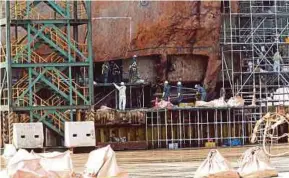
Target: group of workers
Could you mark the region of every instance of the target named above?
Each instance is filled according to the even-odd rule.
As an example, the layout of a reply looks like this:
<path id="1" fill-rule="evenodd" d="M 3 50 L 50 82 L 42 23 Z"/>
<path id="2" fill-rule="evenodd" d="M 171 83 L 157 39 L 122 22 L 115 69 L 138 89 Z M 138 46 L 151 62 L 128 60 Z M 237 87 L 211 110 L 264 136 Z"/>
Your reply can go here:
<path id="1" fill-rule="evenodd" d="M 120 83 L 119 82 L 121 81 L 121 72 L 120 68 L 114 61 L 108 62 L 106 60 L 102 66 L 102 71 L 103 81 L 104 83 L 108 83 L 110 78 L 112 82 Z"/>
<path id="2" fill-rule="evenodd" d="M 121 72 L 120 68 L 115 62 L 111 61 L 112 62 L 104 62 L 102 66 L 102 71 L 103 81 L 104 83 L 108 83 L 110 78 L 112 78 L 112 82 L 119 83 L 121 80 Z M 131 65 L 129 67 L 129 82 L 132 83 L 137 83 L 140 78 L 138 71 L 137 63 L 136 59 L 137 57 L 135 54 L 133 57 L 133 61 Z M 111 77 L 110 76 L 111 73 Z"/>
<path id="3" fill-rule="evenodd" d="M 104 81 L 104 83 L 108 83 L 109 74 L 111 73 L 112 74 L 113 84 L 118 91 L 119 91 L 119 95 L 118 100 L 119 98 L 118 104 L 119 110 L 125 110 L 126 106 L 126 87 L 124 83 L 124 82 L 120 82 L 120 74 L 120 69 L 118 65 L 112 61 L 111 63 L 107 62 L 105 62 L 102 66 L 102 73 Z M 135 83 L 139 81 L 140 79 L 136 60 L 137 56 L 135 55 L 134 54 L 132 62 L 129 67 L 129 82 L 131 83 Z M 170 101 L 170 93 L 171 87 L 168 82 L 169 81 L 165 81 L 162 95 L 162 99 L 166 101 Z M 179 80 L 177 83 L 177 103 L 181 103 L 183 99 L 183 94 L 182 92 L 183 88 L 182 84 Z M 206 90 L 201 86 L 197 84 L 196 86 L 195 84 L 195 88 L 197 91 L 201 96 L 201 100 L 204 101 L 206 100 Z M 121 85 L 119 86 L 115 83 L 119 83 L 119 81 Z"/>
<path id="4" fill-rule="evenodd" d="M 272 57 L 273 61 L 273 71 L 276 72 L 280 72 L 281 70 L 281 63 L 283 63 L 283 60 L 279 51 L 278 49 L 274 54 L 273 59 Z M 261 52 L 260 52 L 258 57 L 257 60 L 257 65 L 259 66 L 261 62 L 261 61 L 265 59 L 265 54 L 264 56 L 265 51 L 265 47 L 263 45 L 261 48 Z M 247 71 L 249 72 L 253 72 L 254 69 L 253 62 L 251 61 L 248 62 L 248 67 Z M 260 67 L 260 71 L 263 71 L 262 67 L 261 69 Z"/>
<path id="5" fill-rule="evenodd" d="M 163 92 L 162 95 L 162 99 L 167 101 L 171 100 L 169 99 L 170 97 L 170 91 L 171 87 L 168 82 L 169 81 L 165 81 L 164 84 Z M 183 89 L 182 84 L 179 80 L 177 83 L 177 103 L 181 103 L 183 99 L 182 91 Z M 201 100 L 204 101 L 206 100 L 206 96 L 207 94 L 205 88 L 198 84 L 196 84 L 195 86 L 195 90 L 196 89 L 199 94 L 200 92 L 201 98 Z"/>
<path id="6" fill-rule="evenodd" d="M 115 87 L 119 92 L 119 110 L 123 110 L 124 111 L 126 107 L 126 87 L 124 83 L 125 82 L 121 82 L 119 87 L 117 84 L 113 83 L 113 84 Z M 162 95 L 162 99 L 166 101 L 170 101 L 170 91 L 171 87 L 168 82 L 169 81 L 165 81 Z M 201 86 L 198 83 L 197 85 L 196 83 L 195 88 L 199 94 L 200 93 L 202 102 L 203 101 L 206 101 L 206 96 L 207 94 L 205 88 Z M 182 84 L 179 80 L 179 82 L 177 82 L 177 102 L 180 103 L 182 102 L 183 98 L 182 92 L 183 86 L 182 88 Z"/>

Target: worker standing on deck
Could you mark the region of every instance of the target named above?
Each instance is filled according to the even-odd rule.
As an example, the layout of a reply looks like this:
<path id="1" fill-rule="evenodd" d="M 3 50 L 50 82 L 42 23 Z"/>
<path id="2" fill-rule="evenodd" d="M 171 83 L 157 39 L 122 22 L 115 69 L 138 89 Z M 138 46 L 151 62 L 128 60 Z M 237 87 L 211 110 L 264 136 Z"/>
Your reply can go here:
<path id="1" fill-rule="evenodd" d="M 113 81 L 118 83 L 119 81 L 120 83 L 121 78 L 120 73 L 120 69 L 118 65 L 114 62 L 112 62 L 112 68 L 111 66 L 112 70 L 112 73 Z"/>
<path id="2" fill-rule="evenodd" d="M 201 96 L 201 100 L 204 101 L 206 100 L 206 93 L 207 95 L 205 88 L 201 87 L 200 85 L 196 84 L 195 87 L 197 90 L 199 94 L 200 92 Z"/>
<path id="3" fill-rule="evenodd" d="M 162 97 L 164 100 L 168 101 L 168 99 L 170 95 L 170 84 L 169 86 L 168 81 L 165 81 L 164 83 L 164 87 Z"/>
<path id="4" fill-rule="evenodd" d="M 177 87 L 177 100 L 178 104 L 181 103 L 182 99 L 183 101 L 182 88 L 182 83 L 179 81 L 178 80 Z"/>
<path id="5" fill-rule="evenodd" d="M 253 70 L 253 64 L 250 60 L 248 63 L 248 67 L 247 71 L 250 72 L 254 71 Z"/>
<path id="6" fill-rule="evenodd" d="M 102 74 L 104 81 L 104 83 L 107 83 L 108 76 L 110 67 L 108 62 L 107 61 L 103 63 L 102 68 Z"/>
<path id="7" fill-rule="evenodd" d="M 125 87 L 124 82 L 121 82 L 121 86 L 119 86 L 114 83 L 113 83 L 116 88 L 119 92 L 119 109 L 124 111 L 126 106 L 126 85 Z"/>
<path id="8" fill-rule="evenodd" d="M 280 72 L 280 65 L 283 60 L 278 50 L 277 51 L 274 55 L 273 58 L 274 63 L 273 68 L 274 72 Z"/>
<path id="9" fill-rule="evenodd" d="M 129 67 L 129 79 L 130 83 L 136 83 L 139 78 L 138 70 L 137 66 L 136 57 L 138 56 L 134 55 L 133 58 L 133 62 Z"/>

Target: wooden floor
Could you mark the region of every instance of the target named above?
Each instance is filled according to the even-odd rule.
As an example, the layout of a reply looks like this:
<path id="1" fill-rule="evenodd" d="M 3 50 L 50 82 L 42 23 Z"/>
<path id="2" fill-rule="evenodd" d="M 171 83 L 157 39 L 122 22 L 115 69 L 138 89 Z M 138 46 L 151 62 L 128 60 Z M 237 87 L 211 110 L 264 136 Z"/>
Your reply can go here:
<path id="1" fill-rule="evenodd" d="M 117 160 L 120 167 L 124 169 L 128 172 L 130 178 L 164 178 L 168 177 L 181 178 L 194 177 L 194 173 L 200 164 L 206 157 L 210 149 L 194 149 L 172 150 L 162 149 L 164 150 L 155 150 L 133 151 L 120 151 L 116 152 Z M 240 147 L 238 148 L 219 148 L 220 153 L 237 169 L 239 164 L 237 162 L 241 155 L 248 147 Z M 289 178 L 289 154 L 288 157 L 271 158 L 272 164 L 276 167 L 279 172 L 279 177 Z M 80 173 L 84 170 L 84 166 L 88 158 L 88 154 L 73 154 L 72 156 L 75 172 Z M 278 147 L 278 152 L 284 151 L 289 149 L 289 145 L 287 146 Z"/>
<path id="2" fill-rule="evenodd" d="M 155 177 L 153 178 L 178 177 L 194 177 L 194 173 L 200 164 L 206 157 L 210 149 L 199 149 L 197 150 L 158 150 L 136 151 L 126 151 L 116 152 L 118 163 L 120 167 L 126 170 L 129 174 L 131 178 L 142 178 Z M 238 163 L 237 162 L 241 155 L 249 147 L 243 147 L 241 148 L 224 148 L 218 149 L 224 157 L 230 161 L 235 168 L 238 168 Z M 289 154 L 288 157 L 271 158 L 272 163 L 277 169 L 280 172 L 284 173 L 279 175 L 283 177 L 284 176 L 288 178 L 289 174 L 284 175 L 285 172 L 289 172 Z M 83 172 L 83 166 L 87 160 L 88 154 L 73 154 L 73 161 L 75 168 L 75 172 Z M 279 148 L 278 152 L 289 148 L 289 146 Z"/>

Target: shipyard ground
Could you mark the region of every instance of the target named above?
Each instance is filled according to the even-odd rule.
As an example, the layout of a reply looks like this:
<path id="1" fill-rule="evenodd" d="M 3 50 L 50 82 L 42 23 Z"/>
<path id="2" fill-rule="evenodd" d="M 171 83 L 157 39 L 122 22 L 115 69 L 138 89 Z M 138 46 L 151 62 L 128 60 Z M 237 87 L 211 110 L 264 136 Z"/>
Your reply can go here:
<path id="1" fill-rule="evenodd" d="M 159 150 L 128 151 L 116 151 L 117 159 L 118 163 L 121 168 L 126 170 L 129 174 L 129 178 L 164 178 L 168 177 L 181 178 L 193 178 L 196 170 L 201 163 L 206 157 L 210 149 L 205 148 L 201 149 L 191 149 L 169 150 L 165 149 Z M 217 148 L 220 152 L 232 165 L 236 170 L 238 167 L 238 161 L 241 155 L 245 150 L 249 148 L 249 147 L 221 148 Z M 289 155 L 287 156 L 271 158 L 271 162 L 277 169 L 279 173 L 279 177 L 289 178 Z M 75 173 L 79 173 L 83 172 L 85 163 L 86 163 L 89 154 L 73 154 L 72 156 Z M 279 152 L 288 150 L 289 145 L 283 145 L 274 150 Z M 1 162 L 4 163 L 3 159 Z"/>

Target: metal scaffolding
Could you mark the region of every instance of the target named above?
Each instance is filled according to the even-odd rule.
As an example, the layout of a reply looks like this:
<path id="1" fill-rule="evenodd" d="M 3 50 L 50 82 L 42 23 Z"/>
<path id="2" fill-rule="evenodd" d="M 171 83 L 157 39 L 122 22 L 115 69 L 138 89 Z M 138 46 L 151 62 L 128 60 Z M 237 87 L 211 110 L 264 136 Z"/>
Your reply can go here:
<path id="1" fill-rule="evenodd" d="M 171 144 L 177 144 L 178 148 L 193 147 L 204 147 L 208 143 L 214 143 L 215 146 L 232 146 L 232 141 L 237 140 L 239 141 L 238 145 L 244 145 L 249 143 L 249 139 L 255 122 L 256 122 L 257 117 L 255 116 L 260 114 L 258 110 L 254 107 L 249 107 L 245 108 L 188 108 L 186 109 L 182 108 L 147 111 L 146 122 L 146 138 L 149 148 L 169 148 Z"/>
<path id="2" fill-rule="evenodd" d="M 92 57 L 91 24 L 91 2 L 87 1 L 6 1 L 2 3 L 1 9 L 5 9 L 5 14 L 1 13 L 1 30 L 5 32 L 5 40 L 1 39 L 0 52 L 0 75 L 1 83 L 0 92 L 1 120 L 4 124 L 3 137 L 5 142 L 12 142 L 6 135 L 12 135 L 11 129 L 6 125 L 7 121 L 12 122 L 41 122 L 48 128 L 53 130 L 63 137 L 64 122 L 73 120 L 74 116 L 73 110 L 78 109 L 89 109 L 93 103 L 93 61 Z M 79 29 L 86 29 L 86 37 L 80 42 Z"/>
<path id="3" fill-rule="evenodd" d="M 232 7 L 235 2 L 223 1 L 223 10 L 222 14 L 223 18 L 221 44 L 222 58 L 223 86 L 228 89 L 232 95 L 239 95 L 243 97 L 248 105 L 254 103 L 261 107 L 267 107 L 280 104 L 287 104 L 289 99 L 285 96 L 289 94 L 289 90 L 287 90 L 289 78 L 289 27 L 289 2 L 285 1 L 255 1 L 238 1 L 238 9 Z M 276 61 L 274 55 L 277 56 L 276 52 L 280 52 L 282 58 L 280 66 Z M 283 90 L 276 93 L 276 90 L 283 88 Z M 278 99 L 276 99 L 276 95 L 280 95 Z"/>

